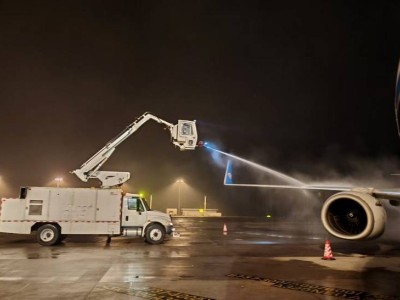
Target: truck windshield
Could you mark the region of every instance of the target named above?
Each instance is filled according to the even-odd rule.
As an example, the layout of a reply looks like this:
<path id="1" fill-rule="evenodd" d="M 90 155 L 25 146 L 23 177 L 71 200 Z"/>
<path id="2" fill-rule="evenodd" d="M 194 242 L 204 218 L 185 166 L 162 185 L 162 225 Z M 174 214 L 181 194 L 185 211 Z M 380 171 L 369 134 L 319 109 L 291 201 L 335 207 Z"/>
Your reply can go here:
<path id="1" fill-rule="evenodd" d="M 146 200 L 144 199 L 146 198 L 141 198 L 142 202 L 145 207 L 146 211 L 151 211 L 151 210 Z"/>

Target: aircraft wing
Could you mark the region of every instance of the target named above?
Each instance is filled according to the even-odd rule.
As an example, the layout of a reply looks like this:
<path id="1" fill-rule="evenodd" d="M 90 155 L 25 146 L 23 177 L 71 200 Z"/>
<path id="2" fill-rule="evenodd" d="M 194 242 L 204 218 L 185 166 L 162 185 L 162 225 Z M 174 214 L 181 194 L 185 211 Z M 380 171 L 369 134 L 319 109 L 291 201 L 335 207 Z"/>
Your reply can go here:
<path id="1" fill-rule="evenodd" d="M 383 189 L 367 188 L 363 188 L 352 186 L 335 186 L 313 185 L 306 185 L 308 184 L 300 185 L 282 185 L 260 184 L 253 184 L 233 183 L 233 179 L 232 162 L 228 160 L 224 178 L 224 185 L 227 186 L 250 187 L 262 188 L 279 189 L 305 190 L 316 191 L 331 191 L 335 192 L 350 191 L 355 191 L 360 190 L 365 191 L 371 194 L 377 198 L 392 200 L 400 200 L 400 189 Z"/>

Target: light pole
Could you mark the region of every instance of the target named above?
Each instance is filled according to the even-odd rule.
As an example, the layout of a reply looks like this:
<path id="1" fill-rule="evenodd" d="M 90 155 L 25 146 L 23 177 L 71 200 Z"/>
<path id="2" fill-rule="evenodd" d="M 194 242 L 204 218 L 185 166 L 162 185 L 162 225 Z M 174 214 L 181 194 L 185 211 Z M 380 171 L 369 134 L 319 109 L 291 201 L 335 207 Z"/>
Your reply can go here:
<path id="1" fill-rule="evenodd" d="M 54 179 L 56 182 L 58 188 L 63 181 L 63 178 L 59 177 L 58 177 Z"/>
<path id="2" fill-rule="evenodd" d="M 204 205 L 203 216 L 204 216 L 208 215 L 206 214 L 207 206 L 207 197 L 208 196 L 204 195 Z"/>
<path id="3" fill-rule="evenodd" d="M 178 184 L 178 204 L 177 215 L 180 215 L 181 205 L 181 184 L 185 182 L 181 179 L 179 179 L 176 181 Z"/>

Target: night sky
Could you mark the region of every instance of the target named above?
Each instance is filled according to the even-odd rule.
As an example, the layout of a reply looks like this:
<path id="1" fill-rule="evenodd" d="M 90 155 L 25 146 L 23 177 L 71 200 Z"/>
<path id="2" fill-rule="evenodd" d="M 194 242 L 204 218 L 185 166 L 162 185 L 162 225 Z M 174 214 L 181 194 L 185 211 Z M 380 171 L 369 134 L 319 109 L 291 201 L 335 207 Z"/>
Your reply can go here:
<path id="1" fill-rule="evenodd" d="M 400 149 L 394 111 L 394 93 L 396 72 L 400 54 L 399 16 L 400 1 L 180 1 L 46 1 L 0 1 L 0 139 L 0 196 L 18 196 L 19 186 L 54 186 L 54 177 L 64 177 L 64 186 L 97 186 L 96 180 L 85 185 L 68 172 L 77 168 L 140 115 L 148 111 L 174 124 L 178 119 L 197 120 L 199 139 L 215 142 L 221 149 L 291 174 L 323 175 L 325 168 L 344 178 L 354 173 L 370 174 L 362 167 L 375 168 L 384 175 L 399 172 L 400 165 L 397 159 Z M 118 148 L 101 170 L 131 171 L 131 179 L 124 189 L 153 195 L 155 208 L 176 206 L 176 179 L 183 178 L 186 182 L 183 207 L 202 206 L 202 195 L 207 195 L 210 207 L 219 208 L 226 214 L 263 214 L 272 193 L 228 188 L 222 185 L 224 170 L 213 162 L 208 152 L 202 149 L 190 152 L 180 152 L 169 143 L 169 135 L 160 125 L 150 122 Z"/>

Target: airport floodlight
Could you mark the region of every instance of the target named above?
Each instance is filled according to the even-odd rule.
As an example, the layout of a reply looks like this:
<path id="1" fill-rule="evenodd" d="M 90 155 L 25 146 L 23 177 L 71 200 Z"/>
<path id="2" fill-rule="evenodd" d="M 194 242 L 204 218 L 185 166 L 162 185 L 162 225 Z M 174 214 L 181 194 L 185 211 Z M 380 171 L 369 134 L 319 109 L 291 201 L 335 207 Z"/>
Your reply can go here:
<path id="1" fill-rule="evenodd" d="M 181 207 L 181 186 L 183 182 L 184 184 L 184 180 L 183 179 L 179 179 L 176 181 L 178 184 L 178 199 L 177 214 L 180 215 Z"/>
<path id="2" fill-rule="evenodd" d="M 56 181 L 57 186 L 58 188 L 63 181 L 63 178 L 62 177 L 58 177 L 53 180 Z"/>

